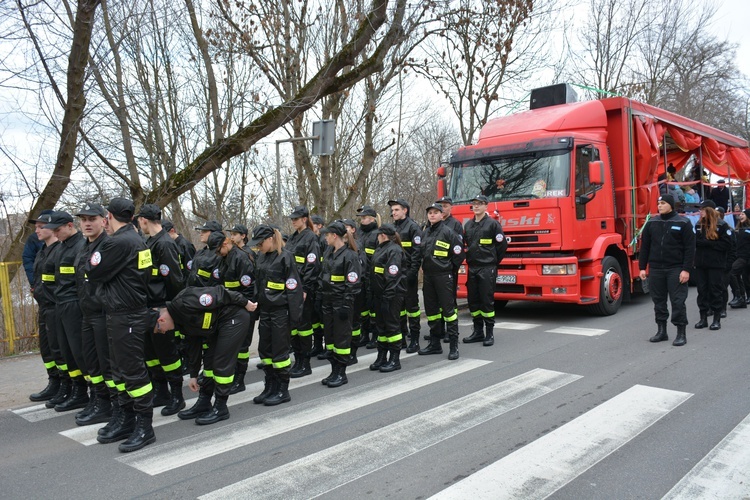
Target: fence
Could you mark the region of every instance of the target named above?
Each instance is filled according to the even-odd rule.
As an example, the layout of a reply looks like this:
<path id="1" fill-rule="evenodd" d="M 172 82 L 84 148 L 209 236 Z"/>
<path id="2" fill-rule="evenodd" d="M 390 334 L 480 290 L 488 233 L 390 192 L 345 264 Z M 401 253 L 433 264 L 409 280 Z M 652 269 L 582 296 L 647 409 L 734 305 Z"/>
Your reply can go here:
<path id="1" fill-rule="evenodd" d="M 2 297 L 2 314 L 3 320 L 0 329 L 0 356 L 6 356 L 39 349 L 38 348 L 37 308 L 23 269 L 17 271 L 13 280 L 9 279 L 11 269 L 19 268 L 21 262 L 0 262 L 0 293 Z"/>

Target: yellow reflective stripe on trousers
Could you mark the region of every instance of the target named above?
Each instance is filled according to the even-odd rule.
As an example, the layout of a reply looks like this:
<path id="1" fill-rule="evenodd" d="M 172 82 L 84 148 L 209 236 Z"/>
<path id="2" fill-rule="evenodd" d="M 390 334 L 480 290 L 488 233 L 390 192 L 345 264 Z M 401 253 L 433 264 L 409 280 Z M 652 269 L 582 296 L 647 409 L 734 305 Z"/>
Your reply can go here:
<path id="1" fill-rule="evenodd" d="M 138 252 L 138 269 L 140 270 L 148 268 L 153 266 L 153 263 L 151 254 L 150 249 L 146 249 Z"/>
<path id="2" fill-rule="evenodd" d="M 207 278 L 211 276 L 211 273 L 208 271 L 202 269 L 198 269 L 197 274 L 202 277 Z"/>
<path id="3" fill-rule="evenodd" d="M 49 370 L 50 369 L 55 368 L 56 364 L 54 361 L 49 362 L 45 363 L 44 364 L 45 368 Z"/>
<path id="4" fill-rule="evenodd" d="M 123 383 L 118 383 L 120 384 L 116 384 L 115 387 L 119 392 L 124 392 L 126 391 L 125 384 Z"/>
<path id="5" fill-rule="evenodd" d="M 333 351 L 335 354 L 344 355 L 348 355 L 351 353 L 351 349 L 349 348 L 342 349 L 334 347 Z"/>
<path id="6" fill-rule="evenodd" d="M 361 317 L 369 317 L 370 313 L 369 309 L 364 311 L 363 310 L 360 314 Z"/>
<path id="7" fill-rule="evenodd" d="M 240 359 L 248 359 L 250 358 L 250 354 L 249 351 L 244 351 L 246 352 L 239 352 L 237 358 Z"/>
<path id="8" fill-rule="evenodd" d="M 104 379 L 102 375 L 98 376 L 90 377 L 90 380 L 92 384 L 100 384 L 104 382 Z"/>
<path id="9" fill-rule="evenodd" d="M 412 312 L 407 311 L 406 313 L 407 315 L 408 316 L 412 318 L 419 318 L 421 313 L 420 311 Z"/>
<path id="10" fill-rule="evenodd" d="M 291 361 L 288 357 L 287 359 L 281 361 L 275 362 L 272 363 L 274 369 L 281 369 L 291 365 Z"/>
<path id="11" fill-rule="evenodd" d="M 239 288 L 240 286 L 240 282 L 238 281 L 233 281 L 229 282 L 225 282 L 224 284 L 225 288 Z"/>
<path id="12" fill-rule="evenodd" d="M 62 274 L 75 274 L 75 267 L 71 266 L 63 266 L 59 268 L 59 273 Z"/>
<path id="13" fill-rule="evenodd" d="M 261 361 L 264 365 L 272 365 L 272 358 L 262 358 Z"/>
<path id="14" fill-rule="evenodd" d="M 114 381 L 112 380 L 105 380 L 105 383 L 107 387 L 112 389 L 116 389 L 117 387 Z"/>
<path id="15" fill-rule="evenodd" d="M 46 274 L 42 274 L 42 281 L 45 282 L 55 282 L 55 278 L 54 275 Z"/>
<path id="16" fill-rule="evenodd" d="M 177 361 L 171 364 L 167 365 L 162 365 L 164 372 L 169 372 L 177 370 L 181 368 L 181 361 L 179 358 Z"/>
<path id="17" fill-rule="evenodd" d="M 212 313 L 207 311 L 204 315 L 203 320 L 202 329 L 209 329 L 211 324 L 212 317 Z"/>
<path id="18" fill-rule="evenodd" d="M 160 363 L 158 359 L 153 359 L 149 360 L 146 360 L 145 363 L 148 368 L 152 368 L 160 365 Z"/>
<path id="19" fill-rule="evenodd" d="M 361 329 L 355 329 L 357 330 L 352 330 L 352 337 L 356 337 L 361 335 Z"/>
<path id="20" fill-rule="evenodd" d="M 443 320 L 446 322 L 452 322 L 457 320 L 457 314 L 455 313 L 452 315 L 447 317 L 443 316 Z"/>
<path id="21" fill-rule="evenodd" d="M 129 396 L 133 398 L 136 398 L 147 394 L 152 391 L 153 387 L 150 381 L 149 383 L 139 388 L 132 391 L 127 391 Z"/>
<path id="22" fill-rule="evenodd" d="M 58 366 L 57 364 L 58 369 L 62 371 L 67 372 L 68 370 L 67 364 L 59 364 Z"/>
<path id="23" fill-rule="evenodd" d="M 403 339 L 403 335 L 401 333 L 397 333 L 396 335 L 390 337 L 381 335 L 377 337 L 377 341 L 380 342 L 388 343 L 397 342 L 401 341 Z"/>
<path id="24" fill-rule="evenodd" d="M 306 337 L 312 335 L 313 335 L 314 332 L 312 328 L 311 329 L 305 330 L 298 330 L 297 333 L 300 337 Z"/>
<path id="25" fill-rule="evenodd" d="M 270 282 L 269 280 L 266 284 L 266 287 L 270 289 L 279 290 L 283 290 L 284 288 L 284 283 Z"/>
<path id="26" fill-rule="evenodd" d="M 214 376 L 214 379 L 217 384 L 221 384 L 225 385 L 232 384 L 234 380 L 234 375 L 230 375 L 232 376 Z"/>
<path id="27" fill-rule="evenodd" d="M 211 378 L 215 377 L 212 370 L 204 370 L 203 373 L 204 377 Z"/>
<path id="28" fill-rule="evenodd" d="M 298 335 L 298 330 L 294 329 L 292 329 L 291 332 L 291 334 L 293 337 Z"/>
<path id="29" fill-rule="evenodd" d="M 474 317 L 481 315 L 482 315 L 482 312 L 479 310 L 475 310 L 477 311 L 471 311 L 471 316 Z"/>
<path id="30" fill-rule="evenodd" d="M 331 278 L 331 282 L 342 282 L 345 280 L 345 276 L 341 275 L 331 275 L 330 280 Z"/>
<path id="31" fill-rule="evenodd" d="M 436 321 L 440 319 L 441 319 L 441 314 L 439 313 L 435 315 L 427 315 L 427 320 L 430 321 Z"/>
<path id="32" fill-rule="evenodd" d="M 384 268 L 375 266 L 377 267 L 374 267 L 374 272 L 378 274 L 383 274 L 384 272 Z"/>
<path id="33" fill-rule="evenodd" d="M 495 311 L 491 311 L 493 312 L 481 312 L 482 316 L 486 318 L 494 318 L 495 316 Z"/>
<path id="34" fill-rule="evenodd" d="M 81 370 L 80 369 L 76 369 L 69 372 L 69 375 L 71 378 L 74 377 L 82 376 L 83 374 Z"/>

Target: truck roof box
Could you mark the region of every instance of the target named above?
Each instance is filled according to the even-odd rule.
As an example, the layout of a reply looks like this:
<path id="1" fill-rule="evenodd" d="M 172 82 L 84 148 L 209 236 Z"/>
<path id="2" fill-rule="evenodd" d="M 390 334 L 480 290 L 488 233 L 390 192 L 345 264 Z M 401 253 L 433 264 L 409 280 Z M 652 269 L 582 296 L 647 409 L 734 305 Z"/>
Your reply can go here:
<path id="1" fill-rule="evenodd" d="M 532 110 L 552 106 L 577 102 L 578 98 L 576 93 L 570 84 L 564 83 L 533 89 L 530 96 L 530 109 Z"/>

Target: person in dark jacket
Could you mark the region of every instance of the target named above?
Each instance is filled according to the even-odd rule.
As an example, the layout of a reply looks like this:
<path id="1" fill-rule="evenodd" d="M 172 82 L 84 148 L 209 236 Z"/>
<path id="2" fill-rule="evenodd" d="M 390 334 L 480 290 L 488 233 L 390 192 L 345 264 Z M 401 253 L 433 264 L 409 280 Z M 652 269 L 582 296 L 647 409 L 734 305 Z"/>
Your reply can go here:
<path id="1" fill-rule="evenodd" d="M 183 272 L 183 278 L 186 279 L 188 272 L 188 263 L 191 262 L 196 252 L 195 246 L 182 235 L 177 232 L 172 222 L 167 220 L 162 220 L 162 227 L 172 239 L 174 241 L 178 248 L 180 259 L 181 269 Z"/>
<path id="2" fill-rule="evenodd" d="M 723 275 L 727 260 L 727 254 L 730 250 L 733 240 L 733 230 L 720 217 L 712 200 L 706 200 L 700 204 L 701 216 L 695 227 L 696 238 L 695 263 L 695 274 L 698 294 L 697 301 L 700 313 L 700 321 L 694 325 L 697 330 L 709 326 L 707 319 L 709 312 L 713 312 L 713 320 L 709 328 L 714 331 L 721 328 L 720 318 L 723 305 L 722 289 Z"/>
<path id="3" fill-rule="evenodd" d="M 256 301 L 260 310 L 258 326 L 259 336 L 258 350 L 265 374 L 265 383 L 263 391 L 253 399 L 254 403 L 272 406 L 287 402 L 291 400 L 288 390 L 291 362 L 289 357 L 291 330 L 298 327 L 302 318 L 304 306 L 304 293 L 299 273 L 292 254 L 284 248 L 284 243 L 280 231 L 267 225 L 260 225 L 254 230 L 249 244 L 259 250 L 255 266 L 256 276 Z"/>
<path id="4" fill-rule="evenodd" d="M 748 292 L 747 285 L 750 273 L 750 209 L 746 209 L 739 214 L 739 221 L 735 229 L 736 243 L 736 256 L 731 268 L 730 283 L 733 295 L 733 299 L 729 303 L 730 308 L 747 308 L 747 298 Z"/>
<path id="5" fill-rule="evenodd" d="M 388 201 L 395 227 L 399 234 L 404 252 L 404 268 L 407 280 L 407 291 L 405 297 L 405 314 L 402 318 L 402 334 L 409 334 L 409 344 L 407 348 L 407 354 L 419 351 L 420 319 L 420 309 L 418 295 L 418 280 L 422 257 L 421 241 L 422 237 L 422 232 L 419 226 L 409 215 L 410 205 L 402 199 Z"/>
<path id="6" fill-rule="evenodd" d="M 194 418 L 197 425 L 208 425 L 230 418 L 227 403 L 235 375 L 236 356 L 249 327 L 250 313 L 258 306 L 241 293 L 218 286 L 213 287 L 191 287 L 184 290 L 159 310 L 158 318 L 153 329 L 157 335 L 179 328 L 188 340 L 190 359 L 189 367 L 190 379 L 188 384 L 191 390 L 200 393 L 192 409 L 178 413 L 181 419 Z M 201 385 L 198 381 L 198 374 L 203 359 L 204 373 L 209 372 L 211 377 L 205 377 Z M 210 403 L 213 394 L 215 403 Z"/>
<path id="7" fill-rule="evenodd" d="M 26 240 L 22 256 L 22 262 L 24 270 L 30 285 L 33 288 L 35 280 L 34 273 L 34 263 L 38 252 L 40 251 L 44 244 L 38 237 L 36 230 L 30 234 Z M 45 209 L 40 213 L 40 217 L 44 215 L 51 215 L 55 210 Z M 35 220 L 30 220 L 31 223 L 35 224 Z"/>
<path id="8" fill-rule="evenodd" d="M 220 258 L 216 252 L 219 246 L 224 240 L 225 236 L 222 231 L 222 227 L 216 220 L 210 220 L 203 226 L 194 228 L 200 232 L 200 242 L 207 245 L 203 248 L 196 252 L 193 258 L 188 264 L 188 269 L 187 286 L 197 286 L 201 287 L 212 286 L 220 284 L 218 277 L 218 266 Z"/>
<path id="9" fill-rule="evenodd" d="M 672 310 L 671 321 L 677 328 L 677 335 L 672 345 L 679 346 L 686 344 L 686 326 L 688 322 L 685 303 L 687 296 L 690 273 L 693 268 L 695 252 L 695 235 L 692 224 L 687 218 L 680 216 L 674 209 L 676 200 L 670 195 L 662 195 L 657 201 L 658 216 L 651 218 L 643 227 L 641 233 L 641 245 L 639 256 L 640 279 L 644 281 L 648 275 L 649 290 L 654 306 L 657 333 L 648 340 L 655 343 L 668 340 L 666 324 L 670 316 L 666 301 L 669 297 Z"/>
<path id="10" fill-rule="evenodd" d="M 357 216 L 360 220 L 360 225 L 357 234 L 357 246 L 366 254 L 366 264 L 363 268 L 363 284 L 361 295 L 363 302 L 363 309 L 361 313 L 361 332 L 359 346 L 373 349 L 377 347 L 376 312 L 373 308 L 373 298 L 369 283 L 372 278 L 371 261 L 378 245 L 378 235 L 377 230 L 380 224 L 380 219 L 376 211 L 371 206 L 365 205 L 357 209 Z"/>
<path id="11" fill-rule="evenodd" d="M 114 380 L 118 389 L 118 403 L 108 424 L 99 431 L 97 439 L 100 443 L 110 443 L 126 439 L 119 447 L 120 452 L 136 451 L 155 441 L 153 426 L 153 388 L 146 369 L 144 354 L 144 340 L 148 329 L 147 282 L 152 266 L 150 251 L 131 223 L 135 210 L 133 201 L 123 198 L 113 198 L 107 207 L 109 224 L 113 232 L 91 256 L 86 266 L 86 273 L 90 281 L 100 284 L 106 315 L 107 331 Z"/>
<path id="12" fill-rule="evenodd" d="M 482 342 L 484 346 L 492 346 L 494 342 L 494 329 L 495 319 L 494 296 L 498 267 L 507 249 L 507 242 L 501 224 L 487 213 L 488 198 L 483 195 L 478 195 L 472 201 L 472 210 L 475 216 L 464 224 L 464 240 L 466 248 L 466 259 L 468 270 L 466 284 L 469 309 L 473 319 L 473 330 L 471 335 L 463 339 L 464 343 Z"/>
<path id="13" fill-rule="evenodd" d="M 356 244 L 356 252 L 359 259 L 360 267 L 362 271 L 360 275 L 360 292 L 356 294 L 352 314 L 352 329 L 351 352 L 348 364 L 351 365 L 358 363 L 357 352 L 358 348 L 361 344 L 361 340 L 363 317 L 366 316 L 369 320 L 369 311 L 366 307 L 366 302 L 365 291 L 368 286 L 367 280 L 368 276 L 367 269 L 369 260 L 364 247 L 359 246 L 356 223 L 351 219 L 343 219 L 342 221 L 347 229 L 348 235 Z"/>
<path id="14" fill-rule="evenodd" d="M 361 287 L 361 267 L 354 238 L 348 232 L 344 223 L 340 221 L 333 221 L 323 230 L 329 247 L 323 258 L 318 287 L 320 297 L 319 301 L 322 317 L 326 318 L 324 326 L 324 335 L 327 349 L 331 352 L 330 361 L 332 368 L 331 374 L 321 382 L 331 388 L 338 387 L 347 383 L 346 370 L 351 352 L 353 306 Z"/>
<path id="15" fill-rule="evenodd" d="M 456 290 L 453 285 L 453 272 L 463 260 L 463 245 L 457 234 L 443 222 L 442 206 L 436 203 L 426 209 L 429 225 L 424 233 L 422 242 L 423 254 L 422 268 L 424 277 L 422 292 L 431 337 L 430 342 L 424 349 L 419 350 L 419 355 L 442 354 L 441 340 L 447 331 L 450 347 L 448 359 L 455 360 L 459 358 L 458 345 L 458 317 L 456 307 Z"/>
<path id="16" fill-rule="evenodd" d="M 733 263 L 736 259 L 737 245 L 737 236 L 736 231 L 733 231 L 730 248 L 727 253 L 727 259 L 722 274 L 722 282 L 721 286 L 722 294 L 722 308 L 720 314 L 721 318 L 727 318 L 727 307 L 729 300 L 728 288 L 731 281 L 731 268 Z M 721 221 L 726 223 L 725 216 L 726 211 L 718 206 L 717 211 Z"/>
<path id="17" fill-rule="evenodd" d="M 310 353 L 310 357 L 316 357 L 319 359 L 327 359 L 328 353 L 323 343 L 323 320 L 320 316 L 318 311 L 314 310 L 312 321 L 313 329 L 313 348 Z M 321 229 L 325 226 L 325 220 L 319 215 L 311 215 L 310 219 L 312 222 L 314 232 L 318 238 L 320 249 L 319 255 L 321 259 L 327 248 L 327 244 L 324 235 L 320 233 Z"/>
<path id="18" fill-rule="evenodd" d="M 404 254 L 399 236 L 393 224 L 385 224 L 376 230 L 378 245 L 370 261 L 370 284 L 372 295 L 372 306 L 375 313 L 373 317 L 377 324 L 376 329 L 378 333 L 377 342 L 378 353 L 375 362 L 370 365 L 370 371 L 392 372 L 401 368 L 400 359 L 400 353 L 402 341 L 402 334 L 400 330 L 400 313 L 403 308 L 404 295 L 406 291 L 406 278 L 403 269 L 403 258 Z"/>
<path id="19" fill-rule="evenodd" d="M 726 210 L 730 208 L 729 203 L 730 193 L 726 186 L 726 181 L 723 179 L 718 179 L 716 187 L 712 188 L 708 196 L 708 200 L 713 201 L 716 207 L 721 207 Z"/>
<path id="20" fill-rule="evenodd" d="M 443 207 L 443 215 L 442 215 L 444 223 L 458 235 L 458 236 L 463 246 L 463 227 L 462 223 L 452 216 L 452 209 L 453 203 L 451 198 L 447 196 L 443 196 L 435 202 Z M 453 271 L 453 289 L 457 291 L 458 287 L 458 279 L 459 269 L 462 262 L 458 262 Z M 444 343 L 449 343 L 449 337 L 444 324 L 443 329 L 445 333 L 443 340 Z M 457 311 L 457 302 L 455 307 Z M 429 336 L 425 338 L 429 340 Z"/>

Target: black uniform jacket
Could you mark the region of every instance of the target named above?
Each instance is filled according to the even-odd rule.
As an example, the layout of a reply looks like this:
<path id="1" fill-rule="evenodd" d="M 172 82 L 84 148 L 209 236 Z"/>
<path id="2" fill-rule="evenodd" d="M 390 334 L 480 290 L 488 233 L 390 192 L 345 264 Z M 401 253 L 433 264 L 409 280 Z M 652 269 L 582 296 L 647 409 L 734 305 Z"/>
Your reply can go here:
<path id="1" fill-rule="evenodd" d="M 184 287 L 184 279 L 180 264 L 179 249 L 177 245 L 163 228 L 159 233 L 148 238 L 145 243 L 151 252 L 152 263 L 151 274 L 148 284 L 148 307 L 160 306 L 177 295 Z"/>
<path id="2" fill-rule="evenodd" d="M 181 333 L 191 336 L 207 337 L 215 333 L 223 318 L 230 318 L 237 314 L 250 314 L 244 309 L 249 300 L 239 292 L 228 290 L 222 286 L 213 286 L 211 287 L 189 287 L 178 293 L 176 297 L 166 303 L 166 307 L 173 319 L 177 328 Z"/>
<path id="3" fill-rule="evenodd" d="M 696 233 L 695 268 L 704 268 L 725 269 L 728 255 L 733 244 L 734 232 L 725 221 L 719 220 L 717 227 L 718 240 L 711 240 L 707 238 L 705 232 L 699 222 L 695 229 Z"/>
<path id="4" fill-rule="evenodd" d="M 425 275 L 431 275 L 448 274 L 453 272 L 455 268 L 459 266 L 463 260 L 464 254 L 462 243 L 457 234 L 442 221 L 439 221 L 433 225 L 428 226 L 424 233 L 422 242 L 423 252 L 423 260 L 422 267 Z"/>
<path id="5" fill-rule="evenodd" d="M 33 295 L 40 307 L 45 307 L 54 306 L 55 302 L 54 290 L 55 288 L 55 266 L 56 258 L 55 254 L 59 249 L 60 242 L 56 241 L 49 246 L 45 245 L 37 254 L 35 258 L 33 274 L 34 274 Z"/>
<path id="6" fill-rule="evenodd" d="M 739 259 L 743 259 L 747 262 L 750 261 L 750 227 L 738 227 L 735 232 L 736 234 L 736 245 L 737 243 L 736 258 Z M 36 269 L 35 271 L 35 277 L 36 275 Z"/>
<path id="7" fill-rule="evenodd" d="M 414 220 L 408 217 L 393 222 L 402 241 L 401 245 L 404 250 L 404 267 L 407 278 L 414 280 L 417 276 L 421 265 L 422 255 L 422 232 L 418 225 Z"/>
<path id="8" fill-rule="evenodd" d="M 501 224 L 486 213 L 483 218 L 478 222 L 473 218 L 466 221 L 464 228 L 464 236 L 466 247 L 466 258 L 467 264 L 471 267 L 496 267 L 504 257 L 508 244 L 505 238 Z"/>
<path id="9" fill-rule="evenodd" d="M 377 223 L 374 222 L 367 225 L 360 225 L 358 233 L 357 243 L 359 248 L 363 249 L 368 258 L 368 265 L 367 269 L 370 269 L 370 264 L 372 259 L 379 244 L 378 241 L 378 235 L 376 231 L 377 227 Z"/>
<path id="10" fill-rule="evenodd" d="M 180 259 L 181 268 L 183 271 L 189 269 L 188 263 L 191 263 L 192 259 L 193 259 L 196 252 L 195 246 L 182 235 L 178 235 L 173 241 L 174 241 L 178 248 Z"/>
<path id="11" fill-rule="evenodd" d="M 255 294 L 255 272 L 253 263 L 248 254 L 238 247 L 234 245 L 226 256 L 221 259 L 219 266 L 219 278 L 224 287 L 228 290 L 239 292 L 248 299 L 252 299 Z"/>
<path id="12" fill-rule="evenodd" d="M 76 271 L 75 267 L 78 254 L 85 243 L 85 239 L 80 232 L 76 232 L 65 240 L 60 242 L 60 249 L 56 252 L 55 287 L 55 299 L 57 304 L 78 300 L 78 295 L 76 289 Z"/>
<path id="13" fill-rule="evenodd" d="M 205 247 L 197 252 L 190 263 L 187 281 L 187 286 L 192 286 L 203 287 L 221 284 L 219 277 L 219 272 L 218 268 L 221 258 L 216 252 Z"/>
<path id="14" fill-rule="evenodd" d="M 255 263 L 256 283 L 256 295 L 259 308 L 269 310 L 283 308 L 288 308 L 291 327 L 293 329 L 298 328 L 302 316 L 304 299 L 302 283 L 292 254 L 285 249 L 279 254 L 276 250 L 266 253 L 260 252 Z"/>
<path id="15" fill-rule="evenodd" d="M 297 268 L 301 278 L 304 291 L 309 294 L 315 292 L 320 271 L 320 248 L 318 236 L 309 228 L 305 228 L 301 232 L 297 231 L 289 237 L 286 243 L 285 248 L 293 254 Z"/>
<path id="16" fill-rule="evenodd" d="M 645 224 L 641 233 L 641 247 L 639 257 L 639 270 L 645 270 L 647 265 L 654 269 L 662 269 L 679 268 L 683 271 L 691 272 L 694 264 L 695 250 L 695 235 L 691 221 L 672 211 L 667 214 L 657 216 L 652 218 Z"/>
<path id="17" fill-rule="evenodd" d="M 86 264 L 86 274 L 89 280 L 95 283 L 101 283 L 105 311 L 110 314 L 136 311 L 146 307 L 147 282 L 152 264 L 149 250 L 142 239 L 131 224 L 126 224 L 115 232 L 112 236 L 104 240 L 93 253 Z"/>
<path id="18" fill-rule="evenodd" d="M 406 281 L 402 266 L 404 253 L 402 248 L 397 244 L 391 241 L 387 241 L 378 245 L 371 261 L 371 279 L 370 284 L 373 296 L 382 298 L 380 300 L 390 300 L 406 292 Z"/>
<path id="19" fill-rule="evenodd" d="M 85 243 L 78 255 L 76 263 L 76 270 L 77 290 L 81 312 L 85 316 L 90 317 L 104 314 L 104 306 L 101 288 L 101 284 L 92 282 L 88 278 L 86 272 L 86 266 L 90 259 L 92 254 L 99 248 L 103 241 L 110 237 L 104 231 L 93 241 L 89 241 L 85 238 Z"/>
<path id="20" fill-rule="evenodd" d="M 324 256 L 319 282 L 319 292 L 324 303 L 331 304 L 335 307 L 352 308 L 356 295 L 360 292 L 362 271 L 358 254 L 346 245 L 336 250 L 331 246 Z"/>
<path id="21" fill-rule="evenodd" d="M 464 229 L 461 223 L 454 217 L 451 215 L 443 220 L 444 224 L 448 226 L 451 229 L 458 234 L 460 240 L 463 242 L 464 236 Z"/>

